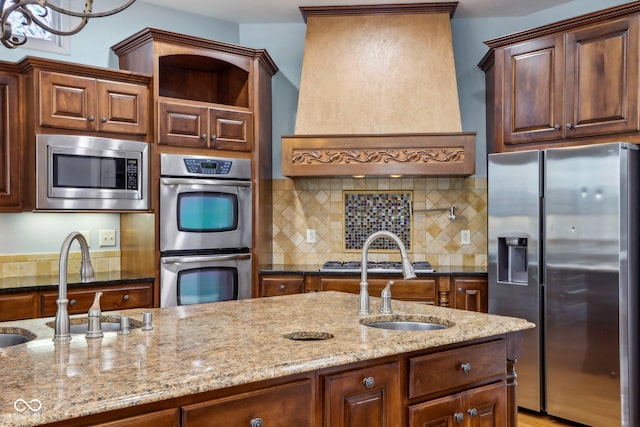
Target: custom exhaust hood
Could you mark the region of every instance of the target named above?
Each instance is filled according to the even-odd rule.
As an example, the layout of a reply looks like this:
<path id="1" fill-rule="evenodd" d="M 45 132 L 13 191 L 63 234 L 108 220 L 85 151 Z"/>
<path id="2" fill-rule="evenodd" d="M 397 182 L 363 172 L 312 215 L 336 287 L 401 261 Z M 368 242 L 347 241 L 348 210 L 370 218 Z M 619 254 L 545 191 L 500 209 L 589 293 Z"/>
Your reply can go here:
<path id="1" fill-rule="evenodd" d="M 296 122 L 294 135 L 282 137 L 282 161 L 283 175 L 291 177 L 320 176 L 396 176 L 472 175 L 475 171 L 475 132 L 462 132 L 450 22 L 458 2 L 443 3 L 320 7 L 300 7 L 307 26 Z"/>

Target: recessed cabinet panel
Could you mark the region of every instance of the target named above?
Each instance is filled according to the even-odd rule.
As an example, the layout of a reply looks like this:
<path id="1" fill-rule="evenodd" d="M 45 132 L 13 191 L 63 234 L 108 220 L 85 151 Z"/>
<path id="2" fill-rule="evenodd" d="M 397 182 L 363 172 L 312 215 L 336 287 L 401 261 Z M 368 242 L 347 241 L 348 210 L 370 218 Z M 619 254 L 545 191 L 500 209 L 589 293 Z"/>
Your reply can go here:
<path id="1" fill-rule="evenodd" d="M 245 151 L 251 151 L 253 138 L 253 118 L 251 112 L 246 112 L 214 109 L 210 109 L 211 136 L 211 148 Z"/>
<path id="2" fill-rule="evenodd" d="M 23 150 L 18 123 L 19 105 L 18 92 L 18 77 L 14 74 L 3 74 L 0 70 L 0 166 L 0 211 L 7 212 L 19 210 L 22 204 L 22 181 L 21 177 L 22 167 L 22 156 Z"/>
<path id="3" fill-rule="evenodd" d="M 160 125 L 159 144 L 207 148 L 207 108 L 167 102 L 159 102 L 160 118 Z"/>
<path id="4" fill-rule="evenodd" d="M 98 81 L 98 92 L 100 117 L 99 118 L 98 129 L 102 131 L 117 132 L 142 135 L 147 133 L 148 89 L 144 86 L 124 83 L 103 81 Z"/>
<path id="5" fill-rule="evenodd" d="M 53 127 L 74 129 L 95 130 L 96 105 L 96 83 L 95 79 L 43 71 L 40 74 L 40 125 Z"/>

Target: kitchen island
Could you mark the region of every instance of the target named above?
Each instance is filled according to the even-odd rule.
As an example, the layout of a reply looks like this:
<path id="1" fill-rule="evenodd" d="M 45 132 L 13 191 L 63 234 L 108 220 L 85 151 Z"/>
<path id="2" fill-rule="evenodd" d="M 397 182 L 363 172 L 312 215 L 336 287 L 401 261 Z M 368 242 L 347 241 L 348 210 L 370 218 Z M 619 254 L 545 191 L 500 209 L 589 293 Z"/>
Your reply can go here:
<path id="1" fill-rule="evenodd" d="M 428 331 L 398 331 L 373 328 L 360 323 L 378 317 L 379 298 L 371 297 L 372 316 L 357 316 L 358 296 L 339 292 L 323 292 L 148 310 L 154 315 L 154 330 L 133 329 L 128 336 L 106 331 L 103 338 L 89 339 L 76 334 L 70 343 L 52 343 L 53 330 L 46 324 L 51 318 L 0 323 L 3 333 L 20 328 L 31 332 L 36 338 L 27 343 L 0 349 L 0 376 L 3 382 L 0 398 L 0 426 L 40 425 L 173 426 L 223 425 L 228 426 L 362 426 L 357 419 L 365 420 L 367 427 L 418 425 L 420 418 L 433 413 L 428 405 L 440 405 L 445 399 L 451 407 L 473 401 L 473 396 L 491 393 L 497 425 L 508 425 L 515 413 L 515 374 L 513 368 L 521 343 L 519 331 L 535 326 L 524 320 L 393 300 L 394 316 L 410 315 L 450 326 L 444 329 Z M 140 309 L 121 311 L 138 322 L 142 317 Z M 455 407 L 449 416 L 460 417 L 463 412 Z"/>

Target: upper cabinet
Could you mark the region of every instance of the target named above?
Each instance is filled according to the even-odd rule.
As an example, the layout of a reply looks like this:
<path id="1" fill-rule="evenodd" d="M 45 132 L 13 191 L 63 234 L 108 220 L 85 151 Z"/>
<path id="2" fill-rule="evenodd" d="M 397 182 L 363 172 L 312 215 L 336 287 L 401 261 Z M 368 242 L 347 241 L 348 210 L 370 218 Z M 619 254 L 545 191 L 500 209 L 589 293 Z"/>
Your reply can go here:
<path id="1" fill-rule="evenodd" d="M 146 29 L 132 36 L 112 48 L 120 60 L 120 68 L 154 74 L 154 100 L 157 107 L 156 144 L 186 148 L 209 149 L 236 152 L 254 152 L 255 141 L 261 141 L 271 127 L 270 94 L 270 78 L 277 70 L 267 52 L 153 29 Z"/>
<path id="2" fill-rule="evenodd" d="M 0 212 L 7 212 L 20 211 L 22 204 L 22 196 L 21 192 L 22 186 L 20 173 L 21 173 L 23 153 L 19 115 L 19 73 L 15 64 L 0 62 L 0 166 L 0 203 Z"/>
<path id="3" fill-rule="evenodd" d="M 640 127 L 638 105 L 639 16 L 640 2 L 580 17 L 486 42 L 492 49 L 479 65 L 487 74 L 487 120 L 488 152 L 512 151 L 558 145 L 575 145 L 611 141 L 624 135 L 627 140 L 635 138 Z"/>
<path id="4" fill-rule="evenodd" d="M 28 129 L 34 129 L 36 133 L 70 133 L 81 132 L 99 136 L 105 133 L 146 141 L 150 122 L 150 76 L 140 75 L 122 71 L 85 66 L 35 58 L 27 57 L 18 64 L 25 75 L 25 87 Z"/>

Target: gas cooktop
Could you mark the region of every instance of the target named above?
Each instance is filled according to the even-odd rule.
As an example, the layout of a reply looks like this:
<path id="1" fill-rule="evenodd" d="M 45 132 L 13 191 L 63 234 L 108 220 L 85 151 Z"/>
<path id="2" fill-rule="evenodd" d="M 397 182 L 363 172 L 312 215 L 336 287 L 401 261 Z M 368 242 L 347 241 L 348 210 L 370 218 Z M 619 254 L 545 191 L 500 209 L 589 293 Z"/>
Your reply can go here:
<path id="1" fill-rule="evenodd" d="M 326 261 L 320 269 L 321 272 L 361 272 L 361 263 L 358 261 L 348 261 L 344 262 L 334 261 Z M 375 262 L 371 261 L 367 263 L 367 271 L 371 273 L 381 272 L 384 273 L 401 273 L 402 269 L 401 262 L 388 262 L 390 261 Z M 430 273 L 435 271 L 429 262 L 413 262 L 412 264 L 416 273 Z"/>

